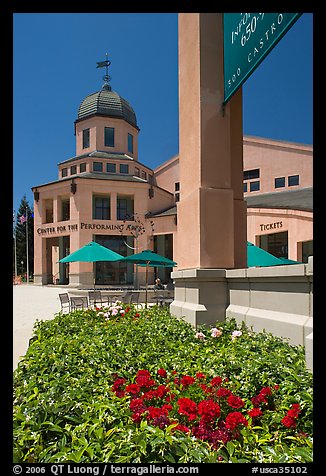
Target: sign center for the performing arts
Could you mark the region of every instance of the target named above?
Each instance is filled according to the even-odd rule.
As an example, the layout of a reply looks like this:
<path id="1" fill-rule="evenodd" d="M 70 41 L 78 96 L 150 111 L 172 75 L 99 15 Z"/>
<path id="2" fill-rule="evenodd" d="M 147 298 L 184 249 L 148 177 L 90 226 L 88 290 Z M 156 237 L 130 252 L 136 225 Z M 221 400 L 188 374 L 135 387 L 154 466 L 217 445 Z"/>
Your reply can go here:
<path id="1" fill-rule="evenodd" d="M 142 227 L 136 225 L 130 224 L 102 224 L 86 223 L 82 222 L 79 224 L 73 224 L 61 225 L 45 227 L 40 227 L 36 230 L 38 235 L 48 235 L 52 234 L 69 232 L 89 229 L 105 231 L 108 230 L 122 232 L 131 232 L 136 231 L 141 229 Z"/>

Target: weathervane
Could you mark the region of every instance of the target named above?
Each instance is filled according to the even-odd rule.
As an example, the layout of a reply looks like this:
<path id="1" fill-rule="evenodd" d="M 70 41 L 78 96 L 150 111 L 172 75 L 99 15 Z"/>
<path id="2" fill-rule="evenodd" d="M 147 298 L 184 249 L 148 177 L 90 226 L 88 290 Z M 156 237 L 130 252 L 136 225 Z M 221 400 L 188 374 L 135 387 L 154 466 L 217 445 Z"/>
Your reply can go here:
<path id="1" fill-rule="evenodd" d="M 111 90 L 111 86 L 109 84 L 110 79 L 111 81 L 111 77 L 108 73 L 108 68 L 111 64 L 111 62 L 112 61 L 108 60 L 108 53 L 106 53 L 106 59 L 105 61 L 97 62 L 97 68 L 101 68 L 105 67 L 106 69 L 106 73 L 104 77 L 102 78 L 105 82 L 103 86 L 103 89 Z"/>

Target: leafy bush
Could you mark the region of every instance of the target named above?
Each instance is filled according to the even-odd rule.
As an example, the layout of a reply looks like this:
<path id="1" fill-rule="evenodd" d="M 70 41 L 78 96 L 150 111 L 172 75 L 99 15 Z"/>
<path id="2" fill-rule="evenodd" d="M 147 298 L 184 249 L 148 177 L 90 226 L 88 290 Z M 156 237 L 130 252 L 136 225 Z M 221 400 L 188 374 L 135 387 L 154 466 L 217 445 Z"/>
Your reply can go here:
<path id="1" fill-rule="evenodd" d="M 133 306 L 120 305 L 110 309 L 80 310 L 67 314 L 57 314 L 53 320 L 36 323 L 29 349 L 14 373 L 14 449 L 16 462 L 123 462 L 128 463 L 151 462 L 308 462 L 312 460 L 312 375 L 305 367 L 304 348 L 292 346 L 285 340 L 265 332 L 255 333 L 243 325 L 239 327 L 233 319 L 217 323 L 217 328 L 210 329 L 204 326 L 195 331 L 189 324 L 170 315 L 167 309 L 155 306 L 145 310 L 138 310 Z M 225 421 L 228 413 L 239 412 L 248 423 L 235 426 L 230 438 L 205 438 L 198 428 L 202 414 L 191 420 L 180 409 L 177 402 L 183 398 L 192 399 L 198 407 L 201 401 L 211 401 L 220 406 L 221 414 L 210 422 L 214 431 Z M 168 393 L 144 401 L 147 407 L 161 408 L 167 404 L 166 420 L 150 418 L 156 413 L 148 409 L 137 418 L 129 404 L 150 390 L 156 390 L 163 384 L 169 387 Z M 216 393 L 210 391 L 212 378 L 221 377 L 221 385 L 244 403 L 239 407 L 227 405 Z M 128 391 L 136 386 L 140 370 L 148 372 L 154 383 L 151 389 L 141 388 L 137 394 Z M 259 399 L 264 388 L 270 388 L 273 395 L 265 395 L 267 403 Z M 263 410 L 260 417 L 249 416 L 254 408 Z M 165 401 L 172 393 L 175 399 Z"/>

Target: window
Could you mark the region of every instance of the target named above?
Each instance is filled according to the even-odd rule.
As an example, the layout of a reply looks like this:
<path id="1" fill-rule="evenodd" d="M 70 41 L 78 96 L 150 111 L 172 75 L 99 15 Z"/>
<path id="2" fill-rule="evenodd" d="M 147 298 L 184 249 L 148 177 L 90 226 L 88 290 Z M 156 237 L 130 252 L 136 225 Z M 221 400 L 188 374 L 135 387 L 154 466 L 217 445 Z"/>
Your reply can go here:
<path id="1" fill-rule="evenodd" d="M 83 130 L 83 139 L 82 137 L 83 143 L 83 149 L 86 148 L 88 148 L 90 145 L 90 129 L 87 129 Z"/>
<path id="2" fill-rule="evenodd" d="M 288 258 L 288 233 L 286 230 L 285 232 L 275 233 L 264 235 L 260 235 L 259 240 L 259 247 L 277 257 L 282 258 Z"/>
<path id="3" fill-rule="evenodd" d="M 106 171 L 109 173 L 116 173 L 116 164 L 112 163 L 107 163 L 106 166 Z"/>
<path id="4" fill-rule="evenodd" d="M 250 192 L 255 191 L 259 191 L 260 189 L 260 181 L 252 181 L 254 182 L 250 182 Z"/>
<path id="5" fill-rule="evenodd" d="M 93 219 L 108 220 L 110 219 L 110 197 L 106 197 L 94 196 L 93 199 Z"/>
<path id="6" fill-rule="evenodd" d="M 244 180 L 247 180 L 260 178 L 260 170 L 258 169 L 254 169 L 250 170 L 244 171 Z"/>
<path id="7" fill-rule="evenodd" d="M 81 163 L 79 167 L 80 173 L 85 172 L 86 170 L 86 163 Z"/>
<path id="8" fill-rule="evenodd" d="M 65 221 L 70 219 L 70 200 L 68 199 L 63 199 L 61 202 L 61 221 Z"/>
<path id="9" fill-rule="evenodd" d="M 177 182 L 175 184 L 175 191 L 179 191 L 180 189 L 180 184 L 181 183 Z"/>
<path id="10" fill-rule="evenodd" d="M 75 165 L 73 166 L 71 166 L 70 171 L 70 175 L 73 175 L 77 173 L 77 166 Z"/>
<path id="11" fill-rule="evenodd" d="M 44 219 L 45 218 L 45 222 L 44 220 L 43 223 L 52 223 L 54 218 L 53 211 L 53 200 L 51 199 L 45 199 L 43 203 L 43 210 L 45 210 L 45 216 L 44 215 L 44 213 L 42 217 Z"/>
<path id="12" fill-rule="evenodd" d="M 175 193 L 175 201 L 178 202 L 180 201 L 180 193 Z"/>
<path id="13" fill-rule="evenodd" d="M 275 188 L 280 188 L 285 187 L 285 177 L 278 177 L 280 178 L 275 178 Z"/>
<path id="14" fill-rule="evenodd" d="M 117 196 L 117 219 L 120 220 L 131 220 L 133 219 L 134 211 L 134 202 L 133 197 L 127 196 Z"/>
<path id="15" fill-rule="evenodd" d="M 294 176 L 289 176 L 288 179 L 288 186 L 292 186 L 299 185 L 299 175 L 292 175 Z"/>
<path id="16" fill-rule="evenodd" d="M 137 167 L 135 167 L 135 176 L 140 177 L 140 169 Z"/>
<path id="17" fill-rule="evenodd" d="M 110 127 L 105 127 L 104 130 L 104 145 L 110 147 L 114 147 L 114 128 Z"/>
<path id="18" fill-rule="evenodd" d="M 243 185 L 243 190 L 245 194 L 248 190 L 247 183 L 246 181 Z"/>
<path id="19" fill-rule="evenodd" d="M 126 164 L 120 164 L 120 173 L 128 174 L 129 172 L 129 166 Z"/>
<path id="20" fill-rule="evenodd" d="M 101 162 L 93 162 L 93 171 L 102 172 L 103 170 L 103 163 Z"/>
<path id="21" fill-rule="evenodd" d="M 141 178 L 145 180 L 147 179 L 147 173 L 145 171 L 141 171 Z"/>
<path id="22" fill-rule="evenodd" d="M 128 133 L 128 152 L 133 153 L 133 138 L 132 134 Z"/>
<path id="23" fill-rule="evenodd" d="M 64 177 L 66 177 L 68 174 L 68 168 L 63 168 L 61 172 L 61 176 Z"/>

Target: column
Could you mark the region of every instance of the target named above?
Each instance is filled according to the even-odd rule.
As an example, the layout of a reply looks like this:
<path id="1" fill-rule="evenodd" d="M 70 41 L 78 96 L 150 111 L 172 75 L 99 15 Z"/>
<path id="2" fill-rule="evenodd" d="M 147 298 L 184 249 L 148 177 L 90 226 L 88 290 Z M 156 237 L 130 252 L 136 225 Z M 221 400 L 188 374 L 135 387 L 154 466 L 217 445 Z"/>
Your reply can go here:
<path id="1" fill-rule="evenodd" d="M 180 13 L 179 18 L 179 153 L 180 179 L 182 191 L 181 200 L 177 203 L 178 211 L 177 270 L 172 275 L 176 287 L 175 300 L 171 306 L 171 311 L 179 317 L 183 316 L 194 325 L 206 322 L 211 323 L 224 319 L 228 300 L 225 276 L 225 269 L 246 266 L 246 206 L 243 195 L 242 116 L 242 90 L 238 91 L 227 105 L 223 107 L 224 90 L 223 81 L 223 13 Z"/>

